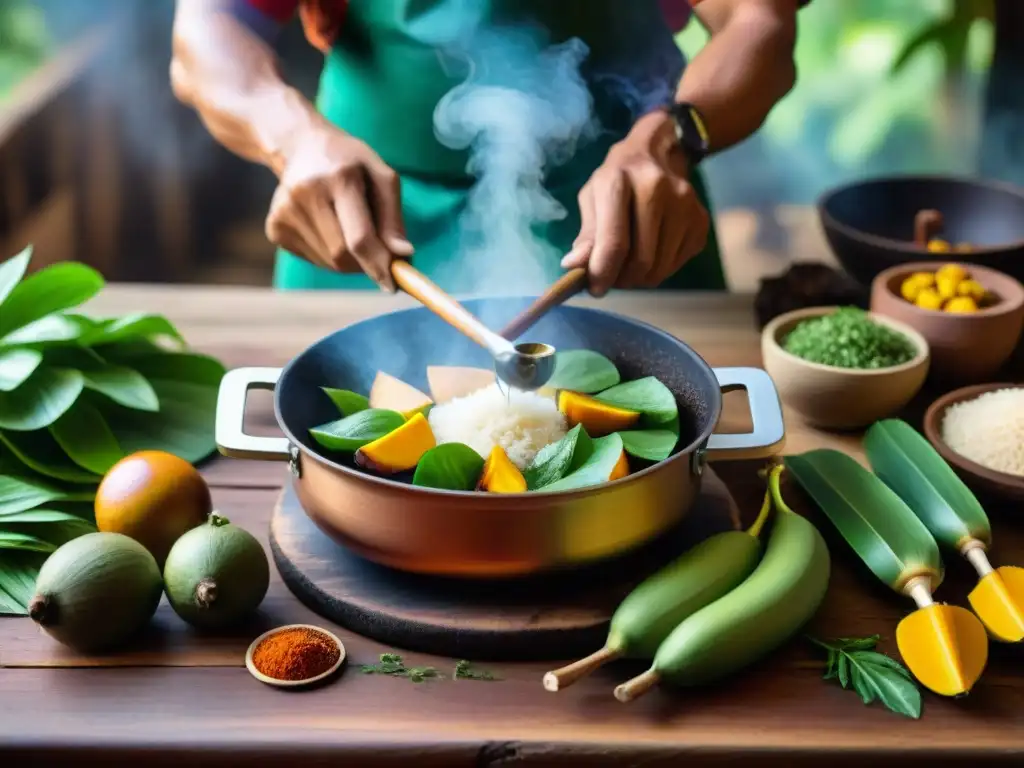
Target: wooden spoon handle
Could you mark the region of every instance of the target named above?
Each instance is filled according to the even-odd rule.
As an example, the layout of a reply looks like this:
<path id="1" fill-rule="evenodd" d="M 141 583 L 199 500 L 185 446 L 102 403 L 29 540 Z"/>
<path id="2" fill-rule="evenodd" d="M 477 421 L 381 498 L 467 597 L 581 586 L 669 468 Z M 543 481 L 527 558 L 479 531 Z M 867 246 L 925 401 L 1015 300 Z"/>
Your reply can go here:
<path id="1" fill-rule="evenodd" d="M 415 298 L 455 328 L 488 350 L 492 350 L 494 334 L 465 308 L 404 259 L 393 259 L 391 267 L 391 271 L 397 285 L 404 291 Z"/>
<path id="2" fill-rule="evenodd" d="M 587 283 L 587 272 L 585 268 L 579 267 L 568 271 L 553 284 L 525 310 L 506 326 L 499 335 L 510 341 L 514 340 L 531 327 L 548 311 L 566 300 L 586 287 Z"/>
<path id="3" fill-rule="evenodd" d="M 943 216 L 940 211 L 933 209 L 923 209 L 916 214 L 914 224 L 914 230 L 915 244 L 921 247 L 926 247 L 931 239 L 937 236 L 943 227 L 944 221 Z"/>

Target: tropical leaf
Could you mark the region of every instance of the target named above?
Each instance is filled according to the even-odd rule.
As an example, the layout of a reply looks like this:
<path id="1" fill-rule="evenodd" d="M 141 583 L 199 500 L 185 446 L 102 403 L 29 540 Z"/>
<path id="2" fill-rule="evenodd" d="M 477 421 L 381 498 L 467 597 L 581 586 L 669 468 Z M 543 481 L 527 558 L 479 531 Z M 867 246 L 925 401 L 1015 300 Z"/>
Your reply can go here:
<path id="1" fill-rule="evenodd" d="M 0 551 L 0 615 L 26 615 L 27 605 L 33 594 L 39 569 L 47 555 L 23 551 Z"/>
<path id="2" fill-rule="evenodd" d="M 84 387 L 84 379 L 78 370 L 42 366 L 38 369 L 18 388 L 10 392 L 0 392 L 0 429 L 15 431 L 32 431 L 42 429 L 50 425 L 68 410 L 78 398 Z"/>
<path id="3" fill-rule="evenodd" d="M 75 404 L 49 427 L 51 434 L 70 459 L 84 469 L 104 476 L 125 455 L 101 412 L 86 398 L 80 398 Z"/>
<path id="4" fill-rule="evenodd" d="M 620 375 L 612 360 L 592 350 L 577 349 L 556 351 L 554 371 L 544 387 L 552 389 L 566 389 L 578 392 L 592 394 L 616 385 L 620 382 Z"/>
<path id="5" fill-rule="evenodd" d="M 15 348 L 13 349 L 0 349 L 0 392 L 10 392 L 17 388 L 34 373 L 43 358 L 42 353 L 35 349 Z"/>
<path id="6" fill-rule="evenodd" d="M 24 469 L 16 474 L 21 475 L 36 473 L 55 480 L 76 484 L 95 486 L 100 482 L 101 477 L 80 468 L 69 460 L 47 429 L 30 432 L 4 432 L 0 429 L 0 444 L 7 451 L 6 460 L 16 459 Z"/>
<path id="7" fill-rule="evenodd" d="M 607 436 L 593 440 L 593 450 L 586 460 L 577 468 L 559 480 L 543 487 L 543 491 L 548 492 L 571 490 L 587 487 L 607 482 L 623 451 L 623 440 L 616 432 Z"/>
<path id="8" fill-rule="evenodd" d="M 21 328 L 50 314 L 75 307 L 96 295 L 104 286 L 103 277 L 94 269 L 79 262 L 61 262 L 49 266 L 23 279 L 10 292 L 3 304 L 3 310 L 0 314 L 0 339 Z"/>
<path id="9" fill-rule="evenodd" d="M 0 306 L 7 298 L 23 278 L 31 259 L 33 248 L 30 244 L 18 254 L 0 263 Z"/>
<path id="10" fill-rule="evenodd" d="M 22 512 L 62 498 L 66 495 L 60 489 L 41 480 L 9 474 L 10 469 L 6 461 L 0 474 L 0 517 Z"/>

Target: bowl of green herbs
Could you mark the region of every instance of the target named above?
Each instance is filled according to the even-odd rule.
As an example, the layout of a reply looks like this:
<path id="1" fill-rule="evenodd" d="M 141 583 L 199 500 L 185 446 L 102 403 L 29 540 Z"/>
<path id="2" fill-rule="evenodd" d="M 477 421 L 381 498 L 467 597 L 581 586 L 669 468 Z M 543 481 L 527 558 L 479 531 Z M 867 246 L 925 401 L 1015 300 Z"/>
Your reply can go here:
<path id="1" fill-rule="evenodd" d="M 783 402 L 813 426 L 835 429 L 857 429 L 898 413 L 920 390 L 927 376 L 930 360 L 929 345 L 925 338 L 909 325 L 853 307 L 832 307 L 802 308 L 776 317 L 763 330 L 761 343 L 764 368 L 773 379 Z"/>

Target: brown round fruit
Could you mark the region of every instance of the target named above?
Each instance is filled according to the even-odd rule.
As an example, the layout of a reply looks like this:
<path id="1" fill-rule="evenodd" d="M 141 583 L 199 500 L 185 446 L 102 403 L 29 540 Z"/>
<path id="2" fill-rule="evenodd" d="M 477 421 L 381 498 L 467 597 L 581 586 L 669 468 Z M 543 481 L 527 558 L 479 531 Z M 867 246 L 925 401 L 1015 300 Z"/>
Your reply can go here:
<path id="1" fill-rule="evenodd" d="M 125 457 L 109 470 L 98 487 L 95 499 L 95 517 L 98 530 L 124 534 L 144 545 L 152 554 L 161 568 L 173 544 L 187 531 L 205 522 L 212 510 L 211 492 L 202 476 L 190 463 L 172 454 L 160 451 L 141 451 Z"/>

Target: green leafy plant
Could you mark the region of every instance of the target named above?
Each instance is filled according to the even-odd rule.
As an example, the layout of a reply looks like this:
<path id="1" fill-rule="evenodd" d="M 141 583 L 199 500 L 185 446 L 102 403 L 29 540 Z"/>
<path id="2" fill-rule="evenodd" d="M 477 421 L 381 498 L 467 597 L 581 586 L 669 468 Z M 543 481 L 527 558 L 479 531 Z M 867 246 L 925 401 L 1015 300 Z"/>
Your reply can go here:
<path id="1" fill-rule="evenodd" d="M 104 279 L 94 269 L 76 262 L 58 263 L 26 276 L 32 253 L 31 247 L 0 264 L 0 614 L 23 614 L 42 560 L 62 543 L 94 529 L 91 504 L 102 476 L 122 457 L 140 450 L 162 450 L 197 464 L 215 450 L 213 427 L 217 392 L 225 367 L 215 359 L 188 351 L 178 330 L 163 316 L 143 314 L 104 319 L 90 317 L 75 311 L 104 288 Z"/>
<path id="2" fill-rule="evenodd" d="M 453 679 L 459 679 L 483 681 L 495 681 L 500 679 L 491 672 L 486 670 L 477 670 L 469 661 L 461 660 L 456 663 L 453 675 Z"/>
<path id="3" fill-rule="evenodd" d="M 428 679 L 439 678 L 440 674 L 436 668 L 427 666 L 421 667 L 407 667 L 400 655 L 384 653 L 380 655 L 378 664 L 361 666 L 360 671 L 364 674 L 377 674 L 395 677 L 404 677 L 415 683 L 420 683 Z"/>
<path id="4" fill-rule="evenodd" d="M 484 467 L 484 460 L 477 452 L 467 445 L 456 442 L 437 445 L 424 453 L 416 467 L 412 483 L 418 486 L 460 491 L 469 491 L 475 488 Z"/>
<path id="5" fill-rule="evenodd" d="M 399 412 L 387 409 L 367 409 L 355 411 L 349 416 L 310 429 L 310 434 L 317 443 L 328 450 L 342 452 L 352 452 L 402 426 L 406 421 Z"/>
<path id="6" fill-rule="evenodd" d="M 828 642 L 809 637 L 809 641 L 827 652 L 826 668 L 823 679 L 836 679 L 843 688 L 855 690 L 866 706 L 877 701 L 895 713 L 916 719 L 920 717 L 922 704 L 920 691 L 907 669 L 890 657 L 875 650 L 879 639 L 878 634 L 864 638 L 840 638 Z"/>
<path id="7" fill-rule="evenodd" d="M 593 452 L 593 441 L 581 425 L 577 424 L 558 441 L 546 446 L 539 451 L 531 464 L 524 473 L 524 477 L 530 490 L 543 488 L 557 481 L 582 466 Z"/>
<path id="8" fill-rule="evenodd" d="M 552 389 L 566 389 L 578 392 L 592 394 L 617 385 L 620 381 L 620 374 L 612 361 L 597 352 L 582 349 L 560 351 L 556 353 L 554 370 L 545 387 Z"/>
<path id="9" fill-rule="evenodd" d="M 581 465 L 567 474 L 559 480 L 544 486 L 544 490 L 551 492 L 577 489 L 599 484 L 607 481 L 613 469 L 621 456 L 623 449 L 623 440 L 616 432 L 612 434 L 593 440 L 591 453 Z"/>

